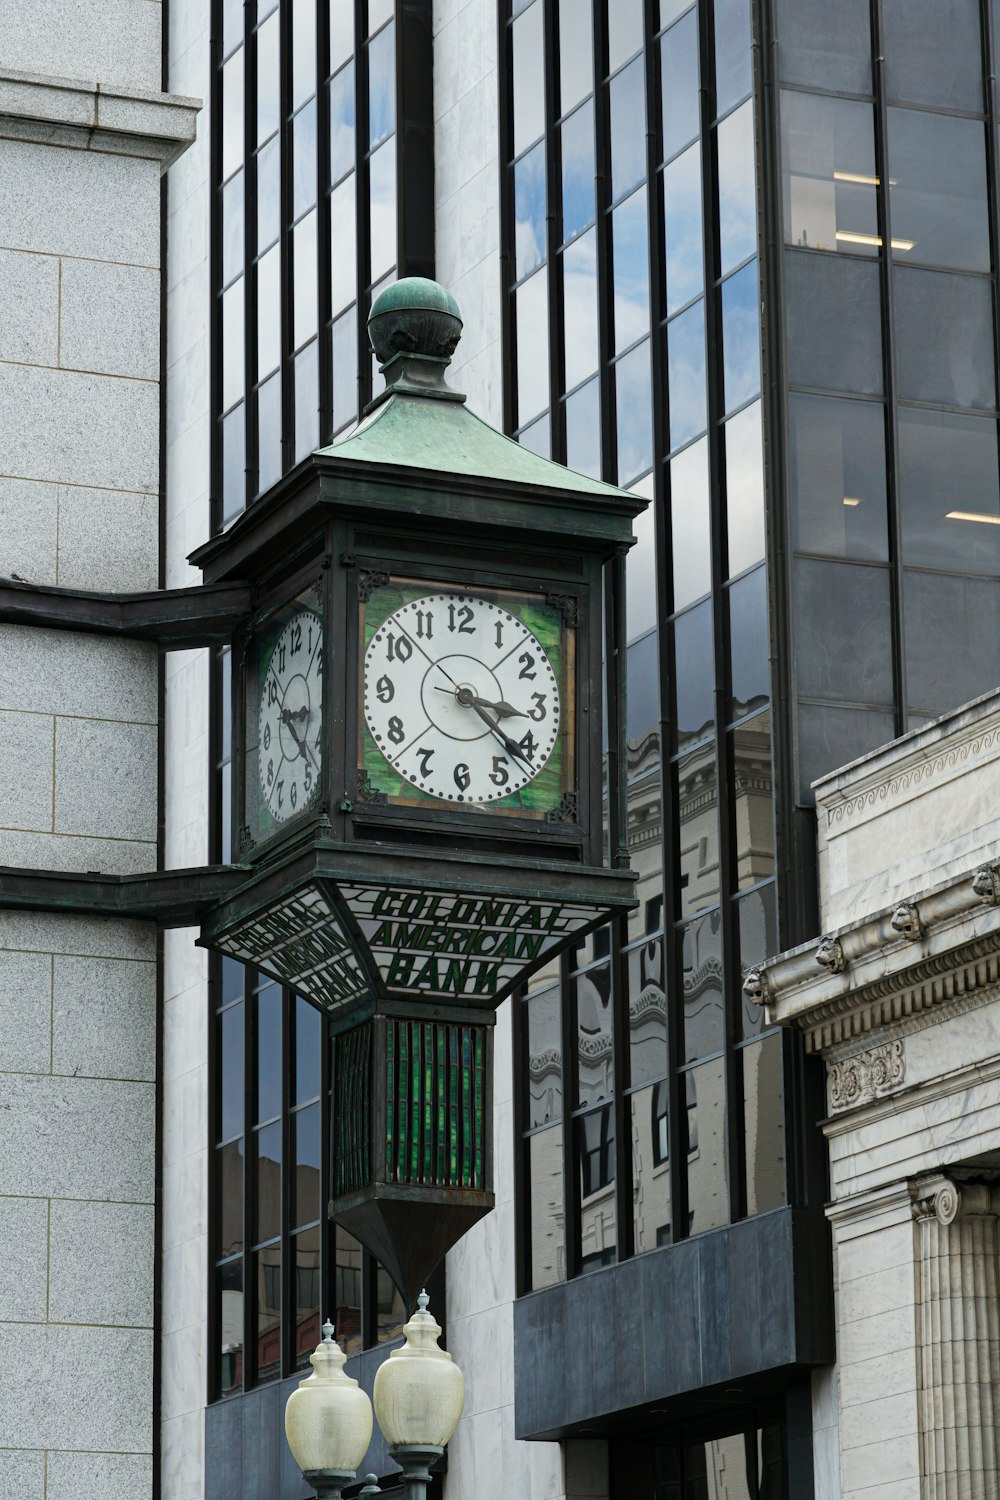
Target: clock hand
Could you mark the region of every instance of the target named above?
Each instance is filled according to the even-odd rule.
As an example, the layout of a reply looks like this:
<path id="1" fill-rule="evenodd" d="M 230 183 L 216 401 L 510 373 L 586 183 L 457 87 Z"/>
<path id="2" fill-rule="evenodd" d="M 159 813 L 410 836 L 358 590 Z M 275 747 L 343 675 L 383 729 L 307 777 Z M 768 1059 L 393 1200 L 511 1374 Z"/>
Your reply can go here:
<path id="1" fill-rule="evenodd" d="M 516 709 L 505 701 L 497 703 L 486 700 L 473 693 L 471 689 L 463 688 L 458 688 L 454 695 L 458 703 L 464 706 L 473 706 L 478 705 L 497 714 L 499 719 L 511 717 L 529 717 L 525 713 Z M 436 690 L 443 692 L 450 690 L 437 687 Z"/>
<path id="2" fill-rule="evenodd" d="M 300 757 L 308 756 L 317 772 L 319 772 L 319 765 L 307 741 L 301 738 L 296 730 L 292 721 L 297 718 L 301 720 L 307 717 L 308 710 L 304 707 L 298 711 L 282 710 L 280 716 L 281 720 L 289 729 L 298 747 Z"/>
<path id="3" fill-rule="evenodd" d="M 478 702 L 469 702 L 469 704 L 488 727 L 497 739 L 514 759 L 525 768 L 530 771 L 534 769 L 520 750 L 520 746 L 509 737 L 499 726 L 496 721 L 492 720 Z"/>

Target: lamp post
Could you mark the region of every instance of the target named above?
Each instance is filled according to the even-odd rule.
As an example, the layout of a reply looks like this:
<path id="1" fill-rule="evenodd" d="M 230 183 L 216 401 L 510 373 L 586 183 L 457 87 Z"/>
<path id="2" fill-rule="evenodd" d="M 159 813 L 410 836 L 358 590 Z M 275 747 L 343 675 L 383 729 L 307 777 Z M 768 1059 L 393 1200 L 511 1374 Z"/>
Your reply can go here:
<path id="1" fill-rule="evenodd" d="M 344 1370 L 346 1357 L 334 1339 L 334 1326 L 328 1320 L 323 1326 L 323 1339 L 309 1359 L 314 1372 L 301 1382 L 286 1404 L 285 1415 L 286 1437 L 295 1460 L 321 1500 L 340 1500 L 342 1489 L 356 1477 L 357 1467 L 369 1447 L 373 1426 L 372 1406 L 368 1396 Z"/>
<path id="2" fill-rule="evenodd" d="M 429 1311 L 426 1291 L 418 1297 L 418 1308 L 404 1328 L 405 1342 L 377 1369 L 374 1385 L 374 1410 L 391 1455 L 403 1471 L 403 1500 L 425 1500 L 432 1465 L 442 1454 L 460 1419 L 464 1402 L 464 1377 L 450 1355 L 437 1346 L 442 1329 Z M 345 1356 L 333 1339 L 333 1326 L 328 1322 L 323 1326 L 324 1340 L 310 1358 L 315 1373 L 302 1382 L 286 1403 L 285 1426 L 290 1448 L 305 1477 L 322 1500 L 340 1500 L 342 1488 L 355 1478 L 357 1466 L 366 1452 L 373 1431 L 371 1402 L 355 1381 L 344 1373 Z M 361 1496 L 373 1497 L 379 1493 L 371 1474 Z"/>

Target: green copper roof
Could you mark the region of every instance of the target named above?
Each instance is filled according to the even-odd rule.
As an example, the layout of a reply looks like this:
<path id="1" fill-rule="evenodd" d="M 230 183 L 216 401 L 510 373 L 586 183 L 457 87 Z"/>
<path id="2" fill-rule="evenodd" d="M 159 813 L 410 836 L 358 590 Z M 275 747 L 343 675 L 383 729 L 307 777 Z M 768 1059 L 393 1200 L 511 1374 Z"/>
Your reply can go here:
<path id="1" fill-rule="evenodd" d="M 407 467 L 472 478 L 480 477 L 530 487 L 543 487 L 605 497 L 621 497 L 623 492 L 616 487 L 575 472 L 539 456 L 497 431 L 458 402 L 394 391 L 348 436 L 319 451 L 325 458 Z"/>

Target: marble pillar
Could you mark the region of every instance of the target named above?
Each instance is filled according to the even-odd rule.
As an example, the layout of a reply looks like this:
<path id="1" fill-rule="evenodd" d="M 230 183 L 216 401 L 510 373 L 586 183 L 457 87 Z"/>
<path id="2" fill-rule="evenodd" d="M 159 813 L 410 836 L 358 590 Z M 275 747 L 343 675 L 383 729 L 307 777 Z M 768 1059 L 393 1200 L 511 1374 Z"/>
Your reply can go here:
<path id="1" fill-rule="evenodd" d="M 912 1183 L 916 1244 L 917 1370 L 922 1482 L 921 1500 L 998 1500 L 1000 1490 L 1000 1185 L 961 1182 L 936 1174 Z"/>

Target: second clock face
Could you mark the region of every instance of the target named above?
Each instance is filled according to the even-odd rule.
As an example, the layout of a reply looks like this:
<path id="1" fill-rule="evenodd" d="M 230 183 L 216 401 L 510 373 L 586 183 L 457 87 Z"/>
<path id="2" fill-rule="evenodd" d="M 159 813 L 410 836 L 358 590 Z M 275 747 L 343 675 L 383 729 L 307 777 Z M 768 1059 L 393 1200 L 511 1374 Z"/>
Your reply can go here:
<path id="1" fill-rule="evenodd" d="M 261 791 L 268 813 L 279 824 L 302 810 L 315 794 L 320 776 L 322 753 L 322 645 L 320 619 L 309 610 L 300 610 L 289 619 L 275 643 L 264 673 L 259 706 L 258 741 L 258 772 Z"/>
<path id="2" fill-rule="evenodd" d="M 561 707 L 557 674 L 544 648 L 529 628 L 501 604 L 471 595 L 431 594 L 405 604 L 387 617 L 371 638 L 364 661 L 364 709 L 367 726 L 381 754 L 405 780 L 428 795 L 451 803 L 478 804 L 497 802 L 521 790 L 543 770 L 556 745 L 560 729 Z"/>

